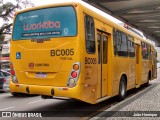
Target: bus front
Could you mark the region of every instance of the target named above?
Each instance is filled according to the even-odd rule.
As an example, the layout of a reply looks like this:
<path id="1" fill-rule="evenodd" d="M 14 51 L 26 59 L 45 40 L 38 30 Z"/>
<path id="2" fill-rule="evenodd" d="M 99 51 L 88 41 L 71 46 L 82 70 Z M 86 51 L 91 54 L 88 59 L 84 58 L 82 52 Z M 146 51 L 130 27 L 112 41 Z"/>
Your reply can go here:
<path id="1" fill-rule="evenodd" d="M 77 51 L 80 51 L 80 45 L 78 44 L 79 38 L 78 32 L 77 13 L 78 10 L 76 9 L 74 4 L 70 5 L 66 5 L 43 7 L 34 8 L 29 10 L 22 11 L 17 13 L 14 20 L 12 40 L 11 43 L 11 53 L 10 57 L 11 61 L 11 73 L 10 90 L 13 95 L 17 95 L 19 93 L 36 94 L 41 95 L 45 97 L 49 96 L 53 96 L 68 97 L 73 98 L 80 99 L 81 89 L 79 83 L 80 85 L 80 68 L 81 70 L 80 53 Z"/>

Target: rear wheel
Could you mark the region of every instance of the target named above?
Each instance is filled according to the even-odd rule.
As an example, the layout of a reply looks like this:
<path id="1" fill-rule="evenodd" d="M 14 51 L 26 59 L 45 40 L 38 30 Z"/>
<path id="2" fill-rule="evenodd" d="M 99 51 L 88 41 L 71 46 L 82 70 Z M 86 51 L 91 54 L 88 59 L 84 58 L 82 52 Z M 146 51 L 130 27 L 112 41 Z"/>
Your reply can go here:
<path id="1" fill-rule="evenodd" d="M 119 88 L 119 99 L 120 101 L 124 100 L 124 99 L 126 96 L 126 81 L 124 76 L 122 76 L 120 81 Z"/>
<path id="2" fill-rule="evenodd" d="M 149 72 L 147 82 L 143 85 L 146 87 L 148 87 L 149 86 L 150 74 Z"/>

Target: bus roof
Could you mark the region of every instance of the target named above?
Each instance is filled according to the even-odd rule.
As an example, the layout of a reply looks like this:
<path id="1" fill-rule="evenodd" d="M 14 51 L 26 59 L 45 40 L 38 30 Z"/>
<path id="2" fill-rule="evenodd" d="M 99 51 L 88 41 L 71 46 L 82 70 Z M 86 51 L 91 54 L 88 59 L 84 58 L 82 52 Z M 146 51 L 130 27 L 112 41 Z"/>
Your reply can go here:
<path id="1" fill-rule="evenodd" d="M 116 29 L 128 34 L 134 37 L 138 40 L 140 40 L 147 43 L 148 44 L 153 45 L 146 40 L 140 36 L 133 32 L 132 32 L 125 28 L 119 25 L 112 21 L 101 15 L 100 15 L 92 10 L 86 7 L 81 4 L 82 5 L 84 10 L 87 11 L 89 11 L 87 12 L 91 14 L 89 15 L 93 15 L 91 16 L 98 20 L 110 26 L 115 28 Z"/>
<path id="2" fill-rule="evenodd" d="M 74 6 L 77 5 L 82 7 L 82 9 L 86 11 L 90 15 L 96 19 L 110 26 L 115 28 L 116 29 L 128 34 L 139 40 L 140 40 L 149 44 L 152 45 L 152 44 L 148 42 L 148 41 L 136 34 L 121 26 L 117 24 L 112 21 L 101 15 L 100 15 L 87 7 L 81 3 L 77 2 L 65 2 L 63 3 L 57 3 L 45 5 L 38 6 L 30 8 L 29 8 L 22 10 L 16 12 L 16 14 L 17 14 L 29 11 L 40 9 L 47 8 L 55 6 L 55 7 L 58 6 L 65 6 L 70 5 Z"/>

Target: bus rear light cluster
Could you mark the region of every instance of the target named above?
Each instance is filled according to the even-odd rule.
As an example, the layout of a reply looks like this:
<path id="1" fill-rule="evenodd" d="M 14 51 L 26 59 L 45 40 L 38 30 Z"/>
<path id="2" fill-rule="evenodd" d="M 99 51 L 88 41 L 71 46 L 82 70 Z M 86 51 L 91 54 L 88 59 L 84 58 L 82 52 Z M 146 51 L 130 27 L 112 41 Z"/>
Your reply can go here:
<path id="1" fill-rule="evenodd" d="M 75 71 L 74 70 L 71 74 L 72 78 L 76 78 L 77 76 L 77 72 Z"/>
<path id="2" fill-rule="evenodd" d="M 13 63 L 10 63 L 10 69 L 12 81 L 14 83 L 18 83 L 18 82 L 15 72 L 13 65 Z"/>
<path id="3" fill-rule="evenodd" d="M 73 66 L 70 73 L 67 84 L 68 87 L 74 87 L 76 84 L 78 80 L 80 72 L 80 62 L 75 62 L 74 64 L 73 62 Z"/>
<path id="4" fill-rule="evenodd" d="M 74 63 L 73 68 L 75 71 L 79 70 L 79 64 L 75 64 Z"/>
<path id="5" fill-rule="evenodd" d="M 15 75 L 15 71 L 13 70 L 11 70 L 11 75 Z"/>

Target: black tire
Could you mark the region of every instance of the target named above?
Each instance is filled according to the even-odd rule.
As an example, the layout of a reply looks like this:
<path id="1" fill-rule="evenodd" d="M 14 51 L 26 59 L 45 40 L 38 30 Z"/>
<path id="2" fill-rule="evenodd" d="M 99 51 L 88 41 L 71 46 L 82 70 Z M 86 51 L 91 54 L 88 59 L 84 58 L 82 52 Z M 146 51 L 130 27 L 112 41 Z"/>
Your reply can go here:
<path id="1" fill-rule="evenodd" d="M 145 82 L 144 86 L 147 87 L 149 86 L 150 74 L 148 74 L 148 79 L 146 83 Z"/>
<path id="2" fill-rule="evenodd" d="M 126 96 L 126 81 L 124 76 L 122 76 L 120 81 L 119 88 L 119 96 L 118 94 L 119 98 L 119 101 L 125 100 L 124 99 Z"/>

